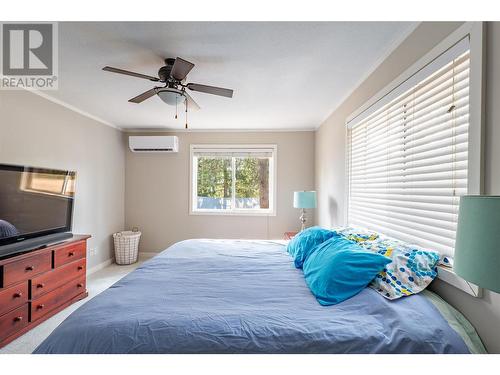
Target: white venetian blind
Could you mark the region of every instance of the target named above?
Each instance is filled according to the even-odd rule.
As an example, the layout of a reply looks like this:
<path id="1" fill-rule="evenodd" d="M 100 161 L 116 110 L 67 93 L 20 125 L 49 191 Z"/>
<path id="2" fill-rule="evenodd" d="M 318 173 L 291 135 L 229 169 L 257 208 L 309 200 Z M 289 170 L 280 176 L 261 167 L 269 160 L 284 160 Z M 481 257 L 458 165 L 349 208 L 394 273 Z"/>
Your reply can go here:
<path id="1" fill-rule="evenodd" d="M 382 100 L 366 110 L 349 124 L 348 137 L 348 171 L 349 175 L 348 198 L 348 224 L 372 229 L 393 237 L 435 250 L 447 255 L 453 254 L 459 200 L 459 196 L 467 193 L 468 158 L 469 101 L 469 45 L 467 39 L 445 53 L 403 85 L 387 95 L 390 100 Z"/>
<path id="2" fill-rule="evenodd" d="M 265 158 L 271 158 L 273 155 L 273 149 L 261 148 L 254 148 L 256 149 L 248 148 L 224 148 L 220 149 L 214 148 L 213 149 L 207 148 L 195 148 L 193 151 L 193 155 L 196 157 L 226 158 L 237 157 Z"/>

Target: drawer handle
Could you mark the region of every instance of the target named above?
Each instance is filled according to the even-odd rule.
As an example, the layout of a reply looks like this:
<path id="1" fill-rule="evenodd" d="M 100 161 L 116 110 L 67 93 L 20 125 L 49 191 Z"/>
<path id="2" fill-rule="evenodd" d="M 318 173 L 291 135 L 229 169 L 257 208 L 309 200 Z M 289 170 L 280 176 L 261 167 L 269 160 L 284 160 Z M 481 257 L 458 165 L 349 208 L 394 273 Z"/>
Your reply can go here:
<path id="1" fill-rule="evenodd" d="M 69 252 L 68 255 L 70 257 L 74 256 L 76 254 L 73 252 Z"/>
<path id="2" fill-rule="evenodd" d="M 79 288 L 81 288 L 85 285 L 82 283 L 78 283 L 77 286 Z"/>
<path id="3" fill-rule="evenodd" d="M 18 316 L 13 319 L 15 322 L 19 322 L 23 320 L 23 317 L 22 316 Z"/>
<path id="4" fill-rule="evenodd" d="M 83 266 L 78 266 L 78 268 L 76 269 L 80 270 L 78 271 L 83 270 Z"/>
<path id="5" fill-rule="evenodd" d="M 35 267 L 33 266 L 28 266 L 24 269 L 27 271 L 33 271 Z"/>
<path id="6" fill-rule="evenodd" d="M 38 285 L 37 283 L 37 288 L 44 288 L 45 284 L 43 283 L 39 283 Z"/>
<path id="7" fill-rule="evenodd" d="M 44 304 L 40 304 L 36 306 L 37 310 L 40 310 L 44 308 L 45 307 Z"/>
<path id="8" fill-rule="evenodd" d="M 14 298 L 18 298 L 22 297 L 23 293 L 22 295 L 22 292 L 18 292 L 13 295 Z"/>

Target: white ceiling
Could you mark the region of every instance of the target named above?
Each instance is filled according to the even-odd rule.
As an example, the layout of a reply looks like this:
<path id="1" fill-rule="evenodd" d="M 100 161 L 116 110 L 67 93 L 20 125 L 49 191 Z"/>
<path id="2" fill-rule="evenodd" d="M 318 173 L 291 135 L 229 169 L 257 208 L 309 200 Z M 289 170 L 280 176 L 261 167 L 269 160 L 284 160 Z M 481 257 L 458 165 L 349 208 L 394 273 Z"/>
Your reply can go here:
<path id="1" fill-rule="evenodd" d="M 184 113 L 174 120 L 175 108 L 165 104 L 156 96 L 140 104 L 130 104 L 127 100 L 153 87 L 154 83 L 147 80 L 105 72 L 100 69 L 107 65 L 156 76 L 158 68 L 163 65 L 163 58 L 179 56 L 196 64 L 186 81 L 235 89 L 233 99 L 193 92 L 189 92 L 201 107 L 200 111 L 189 113 L 189 127 L 193 129 L 315 129 L 415 26 L 413 22 L 234 22 L 230 23 L 212 22 L 146 22 L 142 23 L 112 22 L 82 23 L 59 23 L 59 90 L 44 93 L 58 100 L 122 129 L 149 128 L 184 129 Z"/>

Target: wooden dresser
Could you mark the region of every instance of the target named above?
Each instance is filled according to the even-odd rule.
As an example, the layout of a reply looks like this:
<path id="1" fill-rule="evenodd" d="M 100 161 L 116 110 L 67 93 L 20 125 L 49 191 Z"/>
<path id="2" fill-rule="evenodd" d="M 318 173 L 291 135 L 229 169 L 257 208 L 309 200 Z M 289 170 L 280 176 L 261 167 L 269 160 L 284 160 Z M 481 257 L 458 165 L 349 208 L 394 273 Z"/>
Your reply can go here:
<path id="1" fill-rule="evenodd" d="M 2 347 L 73 303 L 88 296 L 86 288 L 86 254 L 87 240 L 91 236 L 79 235 L 60 243 L 37 250 L 0 260 L 0 347 Z"/>

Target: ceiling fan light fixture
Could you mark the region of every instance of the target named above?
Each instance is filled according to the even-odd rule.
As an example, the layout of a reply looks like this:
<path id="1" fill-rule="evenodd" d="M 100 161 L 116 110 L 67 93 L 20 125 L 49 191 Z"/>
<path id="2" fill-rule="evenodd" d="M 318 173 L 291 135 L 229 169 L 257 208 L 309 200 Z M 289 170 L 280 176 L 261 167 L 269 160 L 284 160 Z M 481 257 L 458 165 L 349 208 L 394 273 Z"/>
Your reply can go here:
<path id="1" fill-rule="evenodd" d="M 193 91 L 231 98 L 233 95 L 233 90 L 224 88 L 193 83 L 184 84 L 187 74 L 194 68 L 194 64 L 179 57 L 175 58 L 169 58 L 165 59 L 165 65 L 159 69 L 157 77 L 108 66 L 104 66 L 103 70 L 124 75 L 131 76 L 156 82 L 161 82 L 166 85 L 163 87 L 155 87 L 140 94 L 128 100 L 129 102 L 137 104 L 141 103 L 157 94 L 163 102 L 169 105 L 189 104 L 190 108 L 200 109 L 199 105 L 195 102 L 193 98 L 186 92 L 185 87 Z"/>
<path id="2" fill-rule="evenodd" d="M 182 104 L 185 99 L 185 98 L 181 90 L 170 88 L 163 88 L 165 89 L 160 89 L 157 91 L 157 95 L 159 96 L 161 100 L 167 104 L 171 105 Z"/>

